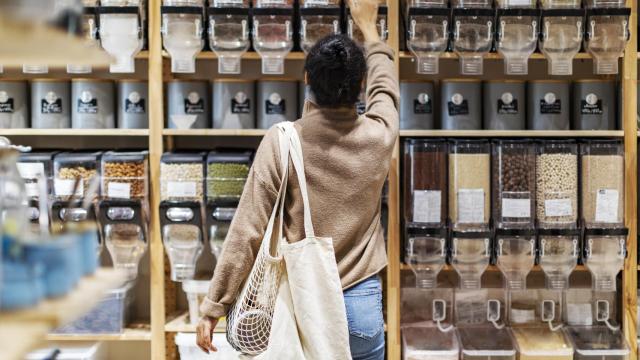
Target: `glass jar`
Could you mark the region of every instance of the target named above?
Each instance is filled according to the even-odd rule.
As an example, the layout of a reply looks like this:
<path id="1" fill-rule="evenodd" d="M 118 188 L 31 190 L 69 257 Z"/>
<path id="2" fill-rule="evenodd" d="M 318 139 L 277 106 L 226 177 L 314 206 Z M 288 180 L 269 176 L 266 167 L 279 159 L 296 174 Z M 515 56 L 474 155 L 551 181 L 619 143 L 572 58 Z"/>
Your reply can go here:
<path id="1" fill-rule="evenodd" d="M 146 199 L 148 192 L 148 152 L 144 151 L 140 152 L 117 152 L 112 151 L 105 153 L 102 157 L 102 197 L 106 199 Z"/>
<path id="2" fill-rule="evenodd" d="M 110 72 L 115 73 L 133 73 L 135 69 L 134 57 L 139 53 L 143 45 L 142 16 L 139 2 L 135 1 L 107 0 L 102 0 L 101 5 L 98 9 L 99 17 L 99 32 L 101 44 L 105 51 L 111 55 L 116 61 L 110 65 Z"/>
<path id="3" fill-rule="evenodd" d="M 415 0 L 410 2 L 407 12 L 407 48 L 415 55 L 417 66 L 417 73 L 422 74 L 437 74 L 439 71 L 439 58 L 443 52 L 447 49 L 449 38 L 449 25 L 451 22 L 451 11 L 448 7 L 448 1 L 442 0 Z"/>
<path id="4" fill-rule="evenodd" d="M 628 235 L 628 230 L 623 228 L 616 229 L 587 229 L 585 232 L 585 255 L 584 262 L 592 275 L 594 291 L 603 291 L 616 292 L 616 276 L 623 269 L 626 252 L 626 239 Z"/>
<path id="5" fill-rule="evenodd" d="M 162 17 L 162 25 L 161 32 L 163 36 L 163 46 L 169 54 L 171 58 L 171 71 L 174 73 L 195 73 L 195 57 L 202 49 L 204 45 L 203 34 L 204 23 L 203 12 L 203 0 L 163 0 L 163 5 L 161 9 Z"/>
<path id="6" fill-rule="evenodd" d="M 161 201 L 198 201 L 202 202 L 204 198 L 204 153 L 164 153 L 161 159 L 160 169 Z"/>
<path id="7" fill-rule="evenodd" d="M 453 231 L 452 236 L 452 251 L 451 264 L 458 274 L 460 279 L 459 286 L 462 289 L 479 289 L 481 286 L 481 276 L 488 266 L 491 257 L 490 244 L 490 233 L 487 231 L 478 232 L 474 231 L 461 232 L 463 231 Z"/>
<path id="8" fill-rule="evenodd" d="M 539 229 L 539 236 L 540 256 L 539 263 L 546 276 L 546 284 L 548 289 L 557 290 L 566 290 L 569 286 L 569 277 L 577 264 L 579 253 L 578 247 L 579 237 L 580 233 L 578 229 Z"/>
<path id="9" fill-rule="evenodd" d="M 242 194 L 249 172 L 253 155 L 253 151 L 237 152 L 230 152 L 212 151 L 207 155 L 206 192 L 208 201 L 225 200 L 239 200 Z"/>
<path id="10" fill-rule="evenodd" d="M 487 230 L 489 226 L 490 210 L 490 143 L 482 140 L 455 140 L 450 145 L 449 161 L 448 165 L 449 171 L 449 190 L 448 194 L 449 218 L 454 230 Z"/>
<path id="11" fill-rule="evenodd" d="M 539 143 L 536 158 L 536 215 L 540 228 L 573 228 L 577 227 L 578 173 L 577 144 L 571 140 L 550 140 Z"/>
<path id="12" fill-rule="evenodd" d="M 496 229 L 496 249 L 497 257 L 496 264 L 503 274 L 505 281 L 505 287 L 509 290 L 524 290 L 526 287 L 526 278 L 534 265 L 536 256 L 536 246 L 535 232 L 531 229 Z"/>
<path id="13" fill-rule="evenodd" d="M 214 0 L 209 2 L 210 6 L 208 10 L 209 27 L 208 32 L 210 48 L 215 52 L 218 58 L 218 72 L 221 74 L 241 74 L 241 57 L 250 47 L 249 0 Z"/>
<path id="14" fill-rule="evenodd" d="M 490 0 L 453 0 L 451 5 L 453 9 L 453 37 L 452 47 L 454 52 L 459 56 L 460 68 L 460 73 L 464 75 L 479 75 L 483 73 L 483 59 L 486 53 L 490 51 L 493 44 L 494 26 L 494 12 Z"/>
<path id="15" fill-rule="evenodd" d="M 528 72 L 528 60 L 532 53 L 536 50 L 539 31 L 539 21 L 540 13 L 536 6 L 536 1 L 527 0 L 498 0 L 497 3 L 499 7 L 497 11 L 497 34 L 498 38 L 496 44 L 497 50 L 504 58 L 504 73 L 510 75 L 526 75 Z"/>
<path id="16" fill-rule="evenodd" d="M 87 195 L 92 178 L 100 176 L 99 167 L 99 160 L 102 152 L 80 152 L 76 153 L 70 152 L 64 152 L 56 155 L 54 159 L 54 195 L 57 200 L 69 201 L 73 198 L 83 198 Z"/>

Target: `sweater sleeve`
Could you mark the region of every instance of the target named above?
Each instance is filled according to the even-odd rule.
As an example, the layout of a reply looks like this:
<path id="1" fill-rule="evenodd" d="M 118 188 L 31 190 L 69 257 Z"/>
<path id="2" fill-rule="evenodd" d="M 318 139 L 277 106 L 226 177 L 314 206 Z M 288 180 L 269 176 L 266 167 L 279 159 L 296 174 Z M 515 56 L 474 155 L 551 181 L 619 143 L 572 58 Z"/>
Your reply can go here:
<path id="1" fill-rule="evenodd" d="M 365 44 L 365 52 L 367 64 L 366 110 L 365 115 L 368 118 L 381 124 L 385 127 L 390 138 L 394 143 L 399 127 L 399 87 L 393 59 L 393 51 L 386 43 L 381 42 L 369 42 Z"/>
<path id="2" fill-rule="evenodd" d="M 230 306 L 235 300 L 253 265 L 272 211 L 277 198 L 277 193 L 281 182 L 279 174 L 279 150 L 277 129 L 273 127 L 266 134 L 258 149 L 237 209 L 228 231 L 220 257 L 217 262 L 207 297 L 203 301 L 200 308 L 202 314 L 215 318 L 219 318 L 225 316 Z"/>

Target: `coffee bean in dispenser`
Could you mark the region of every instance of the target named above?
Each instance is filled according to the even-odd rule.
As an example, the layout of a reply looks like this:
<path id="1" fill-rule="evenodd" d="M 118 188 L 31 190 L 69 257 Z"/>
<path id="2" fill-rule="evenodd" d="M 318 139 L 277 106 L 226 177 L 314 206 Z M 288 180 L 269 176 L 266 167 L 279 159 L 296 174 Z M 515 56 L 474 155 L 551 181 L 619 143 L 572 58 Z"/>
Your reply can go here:
<path id="1" fill-rule="evenodd" d="M 31 124 L 32 128 L 44 129 L 63 128 L 70 128 L 71 124 L 70 97 L 70 86 L 69 81 L 52 79 L 37 79 L 32 81 L 31 86 Z"/>
<path id="2" fill-rule="evenodd" d="M 123 80 L 118 83 L 117 112 L 118 110 L 118 127 L 129 129 L 148 129 L 148 86 L 146 81 L 136 80 Z"/>
<path id="3" fill-rule="evenodd" d="M 213 109 L 213 129 L 254 129 L 256 125 L 255 109 L 256 105 L 255 96 L 255 85 L 253 81 L 230 79 L 220 79 L 214 81 L 212 85 Z"/>
<path id="4" fill-rule="evenodd" d="M 257 87 L 258 108 L 257 123 L 259 129 L 267 129 L 277 123 L 284 121 L 293 121 L 297 119 L 298 105 L 298 85 L 296 81 L 292 80 L 266 80 L 264 81 L 259 81 Z"/>
<path id="5" fill-rule="evenodd" d="M 488 130 L 525 130 L 525 125 L 526 114 L 525 107 L 525 85 L 524 81 L 512 80 L 497 80 L 483 83 L 483 98 L 484 128 Z"/>
<path id="6" fill-rule="evenodd" d="M 18 81 L 0 80 L 0 128 L 27 128 L 29 120 L 29 113 L 27 95 L 27 83 L 24 81 Z"/>
<path id="7" fill-rule="evenodd" d="M 71 86 L 72 100 L 72 128 L 93 129 L 110 129 L 115 128 L 114 91 L 114 85 L 112 81 L 105 80 L 85 79 L 74 79 Z"/>
<path id="8" fill-rule="evenodd" d="M 404 81 L 400 83 L 400 129 L 434 129 L 434 123 L 433 114 L 434 112 L 434 87 L 432 82 Z"/>
<path id="9" fill-rule="evenodd" d="M 477 80 L 467 79 L 458 79 L 456 80 L 443 80 L 441 84 L 440 98 L 441 110 L 441 128 L 447 130 L 478 130 L 482 129 L 481 91 L 481 82 Z"/>
<path id="10" fill-rule="evenodd" d="M 569 130 L 570 126 L 570 87 L 568 82 L 557 80 L 537 80 L 528 83 L 527 92 L 528 101 L 527 106 L 528 130 Z"/>
<path id="11" fill-rule="evenodd" d="M 616 92 L 615 83 L 610 80 L 588 79 L 584 80 L 577 80 L 573 85 L 573 116 L 572 128 L 576 130 L 614 130 L 617 128 L 616 119 L 616 103 L 615 96 Z"/>

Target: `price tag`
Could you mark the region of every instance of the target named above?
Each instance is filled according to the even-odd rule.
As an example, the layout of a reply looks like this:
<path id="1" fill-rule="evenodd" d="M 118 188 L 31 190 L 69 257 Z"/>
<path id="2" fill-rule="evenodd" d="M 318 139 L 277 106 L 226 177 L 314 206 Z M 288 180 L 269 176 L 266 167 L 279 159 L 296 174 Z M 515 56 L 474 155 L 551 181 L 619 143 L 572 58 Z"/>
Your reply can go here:
<path id="1" fill-rule="evenodd" d="M 506 199 L 502 198 L 502 218 L 527 218 L 531 217 L 531 203 L 530 199 Z"/>
<path id="2" fill-rule="evenodd" d="M 484 189 L 458 189 L 458 213 L 457 219 L 459 223 L 482 223 L 485 221 L 484 216 Z"/>
<path id="3" fill-rule="evenodd" d="M 109 182 L 107 186 L 108 191 L 107 196 L 111 198 L 116 198 L 129 199 L 130 197 L 131 187 L 132 186 L 128 183 Z"/>
<path id="4" fill-rule="evenodd" d="M 196 182 L 177 182 L 169 181 L 167 184 L 167 195 L 174 197 L 196 197 Z"/>
<path id="5" fill-rule="evenodd" d="M 544 204 L 545 206 L 545 216 L 552 217 L 569 216 L 573 215 L 573 211 L 571 199 L 566 198 L 564 199 L 557 199 L 545 200 Z"/>
<path id="6" fill-rule="evenodd" d="M 441 219 L 441 191 L 415 190 L 413 196 L 413 221 L 423 223 L 439 223 Z"/>
<path id="7" fill-rule="evenodd" d="M 597 191 L 596 202 L 595 221 L 605 223 L 614 223 L 618 221 L 618 216 L 619 194 L 618 190 L 612 189 L 600 189 Z"/>
<path id="8" fill-rule="evenodd" d="M 82 196 L 84 192 L 84 185 L 82 180 L 79 182 L 77 190 L 74 195 L 73 191 L 75 183 L 75 180 L 65 179 L 54 179 L 54 190 L 56 195 L 61 196 L 71 196 L 73 195 L 78 196 Z"/>
<path id="9" fill-rule="evenodd" d="M 41 176 L 45 177 L 44 170 L 44 163 L 34 163 L 18 162 L 17 165 L 18 170 L 22 178 L 29 179 L 35 179 Z"/>

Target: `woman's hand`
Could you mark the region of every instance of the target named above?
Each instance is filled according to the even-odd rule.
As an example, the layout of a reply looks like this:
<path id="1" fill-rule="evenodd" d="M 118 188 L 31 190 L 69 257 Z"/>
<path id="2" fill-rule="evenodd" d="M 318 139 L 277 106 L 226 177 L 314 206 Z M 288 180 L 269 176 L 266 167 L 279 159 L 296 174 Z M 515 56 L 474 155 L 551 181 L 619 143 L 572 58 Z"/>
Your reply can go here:
<path id="1" fill-rule="evenodd" d="M 217 348 L 212 344 L 212 338 L 213 332 L 218 322 L 218 319 L 206 316 L 203 316 L 198 323 L 196 332 L 197 336 L 196 342 L 199 348 L 208 354 L 211 351 L 216 352 Z"/>
<path id="2" fill-rule="evenodd" d="M 362 33 L 365 41 L 368 42 L 373 42 L 380 41 L 380 36 L 379 36 L 376 23 L 378 15 L 378 6 L 379 0 L 348 0 L 348 4 L 352 18 L 355 23 Z"/>

